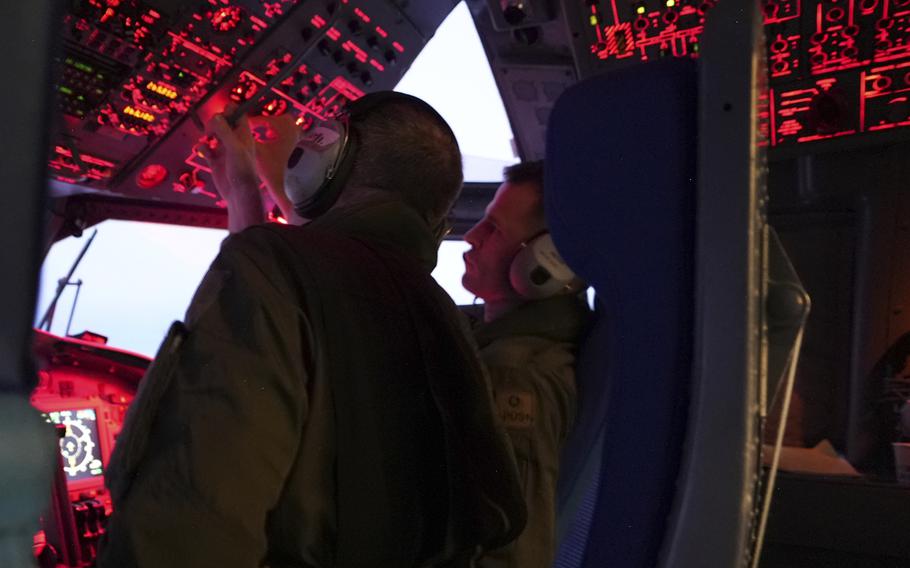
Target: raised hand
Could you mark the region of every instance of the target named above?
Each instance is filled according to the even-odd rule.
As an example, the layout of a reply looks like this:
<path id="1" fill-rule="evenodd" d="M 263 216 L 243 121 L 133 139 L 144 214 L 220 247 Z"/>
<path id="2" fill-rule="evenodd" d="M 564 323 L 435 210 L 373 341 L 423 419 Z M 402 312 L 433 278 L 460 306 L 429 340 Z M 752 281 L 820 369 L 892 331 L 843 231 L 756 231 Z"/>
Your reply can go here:
<path id="1" fill-rule="evenodd" d="M 241 117 L 233 129 L 225 118 L 236 110 L 236 105 L 228 104 L 222 113 L 216 114 L 207 124 L 207 133 L 215 143 L 197 145 L 197 152 L 209 162 L 214 183 L 218 192 L 228 205 L 229 227 L 230 232 L 237 232 L 251 225 L 262 223 L 264 219 L 263 209 L 255 163 L 255 144 L 247 117 Z"/>

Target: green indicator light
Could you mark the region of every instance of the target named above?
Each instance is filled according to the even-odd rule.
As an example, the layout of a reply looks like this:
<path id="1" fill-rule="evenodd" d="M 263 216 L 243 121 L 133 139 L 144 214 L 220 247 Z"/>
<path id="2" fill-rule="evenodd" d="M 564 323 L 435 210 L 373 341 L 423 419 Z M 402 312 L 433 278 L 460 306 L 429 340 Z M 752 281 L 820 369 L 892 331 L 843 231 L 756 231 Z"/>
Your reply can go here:
<path id="1" fill-rule="evenodd" d="M 645 14 L 646 10 L 644 6 L 641 5 L 636 8 L 636 10 L 637 14 L 641 15 Z"/>
<path id="2" fill-rule="evenodd" d="M 666 2 L 666 6 L 671 8 L 675 6 L 676 5 L 676 1 L 674 0 L 667 0 Z"/>
<path id="3" fill-rule="evenodd" d="M 590 18 L 590 25 L 593 26 L 597 26 L 598 24 L 598 20 L 596 15 L 591 15 Z"/>
<path id="4" fill-rule="evenodd" d="M 77 98 L 77 100 L 82 101 L 86 100 L 84 99 L 86 98 L 82 95 L 78 95 Z"/>
<path id="5" fill-rule="evenodd" d="M 74 93 L 71 89 L 65 86 L 60 86 L 58 89 L 60 92 L 69 95 L 73 95 Z"/>
<path id="6" fill-rule="evenodd" d="M 93 73 L 94 71 L 93 67 L 90 66 L 86 64 L 79 62 L 74 62 L 73 65 L 75 68 L 81 71 L 88 73 Z"/>

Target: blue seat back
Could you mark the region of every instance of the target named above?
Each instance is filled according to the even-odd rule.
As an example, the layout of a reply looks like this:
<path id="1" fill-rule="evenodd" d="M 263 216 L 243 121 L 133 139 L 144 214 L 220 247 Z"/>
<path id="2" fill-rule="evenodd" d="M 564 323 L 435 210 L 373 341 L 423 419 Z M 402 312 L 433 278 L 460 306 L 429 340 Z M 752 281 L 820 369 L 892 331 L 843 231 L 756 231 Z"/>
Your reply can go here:
<path id="1" fill-rule="evenodd" d="M 694 293 L 694 243 L 697 149 L 697 69 L 692 60 L 671 60 L 640 65 L 583 81 L 563 93 L 552 112 L 548 129 L 545 183 L 546 211 L 553 238 L 566 261 L 595 288 L 598 304 L 595 323 L 581 346 L 577 371 L 579 406 L 575 427 L 563 452 L 558 496 L 560 521 L 565 530 L 557 565 L 620 568 L 656 565 L 674 496 L 685 434 L 692 375 Z"/>

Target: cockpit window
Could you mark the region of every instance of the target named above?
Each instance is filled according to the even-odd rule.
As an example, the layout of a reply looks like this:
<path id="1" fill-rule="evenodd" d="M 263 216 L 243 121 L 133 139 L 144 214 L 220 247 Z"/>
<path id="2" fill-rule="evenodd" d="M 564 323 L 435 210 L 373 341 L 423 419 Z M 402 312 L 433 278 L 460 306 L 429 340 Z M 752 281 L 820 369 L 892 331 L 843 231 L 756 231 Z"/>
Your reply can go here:
<path id="1" fill-rule="evenodd" d="M 462 1 L 449 15 L 400 81 L 395 90 L 417 96 L 427 101 L 449 122 L 457 138 L 463 155 L 465 180 L 481 182 L 501 181 L 503 167 L 518 161 L 513 150 L 513 134 L 487 59 L 467 6 Z"/>
<path id="2" fill-rule="evenodd" d="M 181 320 L 196 288 L 218 251 L 221 242 L 228 233 L 224 230 L 124 221 L 106 221 L 97 226 L 98 234 L 76 270 L 58 302 L 50 331 L 58 335 L 73 334 L 88 331 L 108 337 L 108 345 L 150 356 L 154 355 L 171 322 Z M 39 323 L 55 293 L 59 279 L 64 278 L 94 229 L 88 229 L 81 238 L 72 237 L 61 240 L 52 247 L 43 264 L 35 324 Z M 70 313 L 78 291 L 78 301 L 70 323 Z"/>
<path id="3" fill-rule="evenodd" d="M 88 331 L 108 338 L 108 345 L 153 357 L 172 320 L 181 320 L 197 286 L 217 253 L 227 231 L 214 229 L 125 221 L 106 221 L 97 226 L 98 234 L 65 288 L 56 308 L 50 331 L 58 335 L 77 334 Z M 54 296 L 60 279 L 65 277 L 94 229 L 88 229 L 81 238 L 71 237 L 60 241 L 52 247 L 44 262 L 35 319 L 37 327 Z M 475 298 L 460 286 L 464 267 L 461 255 L 469 246 L 462 241 L 445 241 L 440 249 L 438 266 L 433 274 L 457 304 L 470 304 Z M 71 309 L 78 293 L 75 311 Z"/>
<path id="4" fill-rule="evenodd" d="M 465 268 L 462 256 L 471 246 L 463 240 L 451 240 L 442 242 L 439 250 L 437 266 L 432 275 L 443 289 L 450 295 L 455 303 L 459 305 L 467 305 L 475 302 L 482 303 L 479 299 L 465 289 L 462 284 L 462 278 L 465 272 Z"/>

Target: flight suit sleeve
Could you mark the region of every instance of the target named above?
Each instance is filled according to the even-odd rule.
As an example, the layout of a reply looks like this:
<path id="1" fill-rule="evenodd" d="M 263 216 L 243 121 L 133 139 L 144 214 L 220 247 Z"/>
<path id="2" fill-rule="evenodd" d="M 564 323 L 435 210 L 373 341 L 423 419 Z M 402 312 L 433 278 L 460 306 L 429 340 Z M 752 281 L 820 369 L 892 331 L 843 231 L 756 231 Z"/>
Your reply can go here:
<path id="1" fill-rule="evenodd" d="M 556 542 L 555 504 L 560 452 L 574 419 L 576 400 L 574 372 L 571 364 L 542 364 L 535 362 L 523 368 L 491 367 L 490 372 L 495 395 L 496 409 L 514 448 L 528 511 L 527 525 L 519 537 L 507 546 L 486 553 L 477 564 L 483 568 L 550 568 L 555 554 Z"/>
<path id="2" fill-rule="evenodd" d="M 160 402 L 147 404 L 142 395 L 156 392 L 156 388 L 141 389 L 123 431 L 128 437 L 117 442 L 143 448 L 142 454 L 127 459 L 128 452 L 119 452 L 114 458 L 131 462 L 114 464 L 122 477 L 111 481 L 122 488 L 115 492 L 114 510 L 98 563 L 101 568 L 153 567 L 260 566 L 266 554 L 266 517 L 279 499 L 287 475 L 295 459 L 307 410 L 306 377 L 306 319 L 265 274 L 255 248 L 240 237 L 229 237 L 200 286 L 188 311 L 186 329 L 178 343 L 164 350 L 145 381 L 158 381 Z M 148 428 L 132 428 L 137 424 L 149 424 Z"/>

